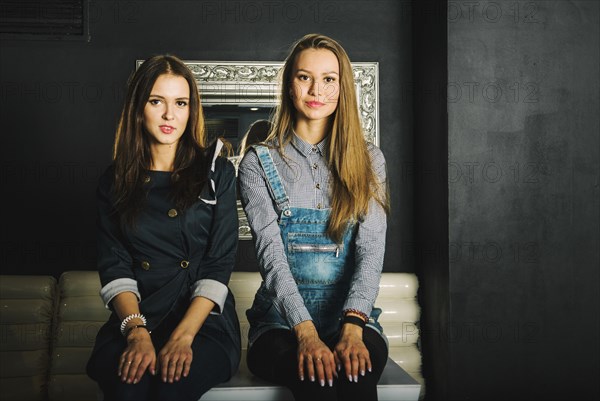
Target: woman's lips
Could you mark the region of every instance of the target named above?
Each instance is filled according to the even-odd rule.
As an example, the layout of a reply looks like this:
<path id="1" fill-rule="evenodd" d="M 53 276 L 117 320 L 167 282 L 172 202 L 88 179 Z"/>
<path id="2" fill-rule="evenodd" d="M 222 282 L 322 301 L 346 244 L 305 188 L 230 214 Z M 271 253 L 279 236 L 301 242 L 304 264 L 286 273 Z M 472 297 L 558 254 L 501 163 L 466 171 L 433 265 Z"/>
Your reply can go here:
<path id="1" fill-rule="evenodd" d="M 306 102 L 306 105 L 311 108 L 318 108 L 323 106 L 326 104 L 316 101 L 308 101 L 310 102 Z"/>
<path id="2" fill-rule="evenodd" d="M 171 134 L 175 129 L 174 127 L 166 125 L 163 125 L 159 126 L 160 130 L 165 134 Z"/>

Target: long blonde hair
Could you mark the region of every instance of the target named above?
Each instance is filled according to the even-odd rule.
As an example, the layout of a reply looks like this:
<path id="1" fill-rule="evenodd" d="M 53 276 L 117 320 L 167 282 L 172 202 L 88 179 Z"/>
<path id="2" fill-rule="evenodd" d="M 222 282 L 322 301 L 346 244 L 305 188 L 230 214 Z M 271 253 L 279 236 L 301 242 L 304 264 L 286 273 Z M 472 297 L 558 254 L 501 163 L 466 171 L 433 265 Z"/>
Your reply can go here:
<path id="1" fill-rule="evenodd" d="M 277 140 L 279 152 L 284 156 L 284 147 L 291 139 L 291 132 L 295 121 L 296 111 L 290 95 L 294 63 L 299 53 L 307 49 L 326 49 L 334 53 L 339 63 L 340 83 L 338 105 L 335 111 L 330 117 L 331 132 L 329 137 L 328 162 L 333 181 L 331 196 L 331 214 L 327 231 L 328 236 L 337 242 L 341 240 L 350 221 L 359 219 L 368 212 L 369 202 L 373 198 L 389 213 L 389 202 L 387 188 L 381 188 L 373 168 L 359 117 L 353 72 L 349 58 L 341 45 L 329 37 L 319 34 L 308 34 L 295 42 L 285 61 L 281 74 L 280 101 L 275 110 L 272 128 L 266 142 Z"/>

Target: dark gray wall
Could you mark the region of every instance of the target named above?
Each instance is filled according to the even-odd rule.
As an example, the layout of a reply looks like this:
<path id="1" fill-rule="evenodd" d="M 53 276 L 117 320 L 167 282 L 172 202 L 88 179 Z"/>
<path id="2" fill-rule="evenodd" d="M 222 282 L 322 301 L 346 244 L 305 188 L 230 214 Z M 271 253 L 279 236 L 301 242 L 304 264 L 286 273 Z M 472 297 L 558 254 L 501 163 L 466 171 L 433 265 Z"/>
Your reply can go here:
<path id="1" fill-rule="evenodd" d="M 400 166 L 412 161 L 412 134 L 410 101 L 403 100 L 398 88 L 401 82 L 410 82 L 410 18 L 400 19 L 402 3 L 393 0 L 359 1 L 274 1 L 270 2 L 216 1 L 97 1 L 90 4 L 91 41 L 2 41 L 0 64 L 2 105 L 0 112 L 4 142 L 0 149 L 2 164 L 0 170 L 7 205 L 1 212 L 0 261 L 3 273 L 58 274 L 67 269 L 95 269 L 95 187 L 98 176 L 109 163 L 116 122 L 122 105 L 125 83 L 134 66 L 134 61 L 159 53 L 170 52 L 184 59 L 209 60 L 282 60 L 293 41 L 309 32 L 320 32 L 336 38 L 344 45 L 352 61 L 376 61 L 380 63 L 380 88 L 381 146 L 389 164 L 389 174 L 394 210 L 390 220 L 385 271 L 414 271 L 410 261 L 402 261 L 399 244 L 412 241 L 412 189 L 410 183 L 402 180 Z M 252 269 L 256 267 L 252 248 L 247 241 L 240 244 L 238 269 Z"/>
<path id="2" fill-rule="evenodd" d="M 449 2 L 448 27 L 449 260 L 450 321 L 445 334 L 450 354 L 449 399 L 599 399 L 599 351 L 599 186 L 599 3 L 594 1 Z"/>
<path id="3" fill-rule="evenodd" d="M 420 325 L 422 365 L 422 372 L 426 382 L 426 400 L 446 399 L 448 395 L 448 343 L 441 334 L 446 330 L 449 317 L 448 207 L 447 163 L 448 147 L 448 136 L 446 90 L 448 77 L 447 68 L 447 23 L 445 2 L 416 2 L 412 13 L 413 29 L 413 92 L 414 162 L 410 176 L 414 184 L 414 205 L 415 225 L 413 246 L 403 250 L 413 261 L 420 284 L 418 296 L 421 309 Z"/>

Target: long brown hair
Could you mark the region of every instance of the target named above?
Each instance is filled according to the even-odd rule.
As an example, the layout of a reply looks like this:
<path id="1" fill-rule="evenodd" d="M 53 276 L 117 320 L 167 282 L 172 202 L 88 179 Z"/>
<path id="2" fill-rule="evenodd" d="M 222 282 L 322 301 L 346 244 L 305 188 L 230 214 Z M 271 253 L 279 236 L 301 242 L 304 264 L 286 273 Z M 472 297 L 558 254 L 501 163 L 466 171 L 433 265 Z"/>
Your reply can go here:
<path id="1" fill-rule="evenodd" d="M 115 136 L 113 156 L 114 162 L 114 183 L 115 207 L 123 222 L 133 225 L 136 217 L 144 203 L 145 195 L 144 184 L 147 171 L 153 163 L 150 145 L 150 137 L 143 125 L 143 113 L 153 87 L 159 76 L 167 74 L 183 77 L 187 81 L 190 91 L 189 116 L 186 128 L 177 145 L 174 163 L 174 170 L 171 177 L 173 184 L 171 195 L 178 209 L 184 210 L 197 200 L 198 195 L 207 178 L 208 160 L 205 142 L 204 119 L 196 82 L 191 72 L 180 59 L 171 55 L 159 55 L 147 59 L 132 75 L 129 80 L 127 93 Z"/>
<path id="2" fill-rule="evenodd" d="M 353 72 L 349 58 L 340 44 L 329 37 L 319 34 L 308 34 L 294 43 L 285 61 L 281 74 L 280 100 L 274 112 L 274 123 L 267 141 L 277 140 L 279 152 L 283 155 L 285 146 L 291 139 L 291 132 L 295 121 L 296 111 L 290 93 L 292 89 L 292 75 L 296 57 L 306 49 L 328 49 L 338 58 L 340 77 L 340 81 L 338 105 L 335 111 L 330 117 L 331 132 L 329 138 L 328 161 L 333 180 L 331 196 L 331 214 L 327 232 L 328 236 L 339 243 L 343 236 L 349 221 L 356 220 L 367 214 L 370 200 L 374 199 L 389 213 L 389 202 L 387 189 L 381 187 L 373 168 L 359 117 Z"/>

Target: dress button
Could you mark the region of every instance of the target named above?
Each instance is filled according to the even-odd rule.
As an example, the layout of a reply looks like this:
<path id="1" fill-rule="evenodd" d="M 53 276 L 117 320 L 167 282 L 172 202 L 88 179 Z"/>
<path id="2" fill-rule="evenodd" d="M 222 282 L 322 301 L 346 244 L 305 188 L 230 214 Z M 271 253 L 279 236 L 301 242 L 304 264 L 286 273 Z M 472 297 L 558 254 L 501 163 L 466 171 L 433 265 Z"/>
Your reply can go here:
<path id="1" fill-rule="evenodd" d="M 318 150 L 317 147 L 312 147 L 312 151 L 315 152 L 319 151 Z"/>
<path id="2" fill-rule="evenodd" d="M 312 168 L 316 170 L 318 167 L 317 163 L 314 163 L 312 166 Z"/>
<path id="3" fill-rule="evenodd" d="M 177 210 L 175 209 L 170 209 L 168 212 L 168 216 L 172 218 L 176 217 L 178 214 Z"/>
<path id="4" fill-rule="evenodd" d="M 180 266 L 184 269 L 186 269 L 189 265 L 189 261 L 185 260 L 182 260 L 180 264 Z"/>
<path id="5" fill-rule="evenodd" d="M 318 204 L 317 205 L 317 209 L 321 209 L 322 205 L 320 203 Z"/>
<path id="6" fill-rule="evenodd" d="M 288 209 L 287 211 L 286 209 L 283 213 L 284 215 L 288 217 L 292 215 L 292 212 Z"/>
<path id="7" fill-rule="evenodd" d="M 318 182 L 316 185 L 316 189 L 320 189 L 320 185 Z"/>
<path id="8" fill-rule="evenodd" d="M 151 177 L 149 176 L 145 176 L 144 179 L 144 183 L 149 183 L 151 181 Z"/>
<path id="9" fill-rule="evenodd" d="M 150 265 L 148 261 L 142 261 L 141 266 L 144 270 L 148 270 L 150 269 Z"/>

